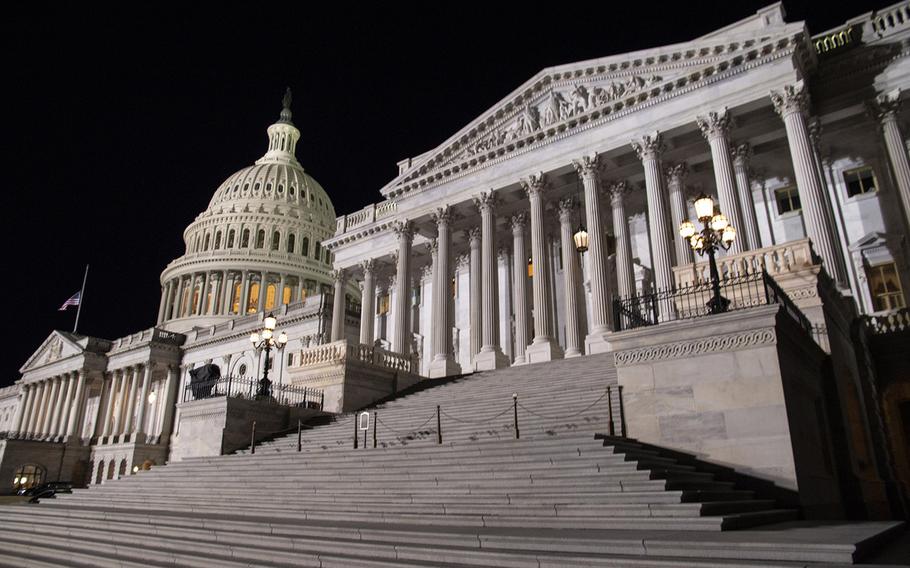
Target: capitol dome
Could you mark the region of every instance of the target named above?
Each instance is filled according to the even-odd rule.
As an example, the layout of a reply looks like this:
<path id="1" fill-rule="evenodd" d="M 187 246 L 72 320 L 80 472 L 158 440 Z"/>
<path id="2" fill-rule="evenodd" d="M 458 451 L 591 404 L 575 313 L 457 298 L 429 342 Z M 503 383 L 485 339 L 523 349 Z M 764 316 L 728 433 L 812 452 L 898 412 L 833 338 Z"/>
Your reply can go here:
<path id="1" fill-rule="evenodd" d="M 325 190 L 307 173 L 296 159 L 295 148 L 301 134 L 291 121 L 290 94 L 288 90 L 279 120 L 268 128 L 268 150 L 255 164 L 237 171 L 219 186 L 206 209 L 184 231 L 185 253 L 167 266 L 161 274 L 162 294 L 158 317 L 159 325 L 173 331 L 185 331 L 194 327 L 205 326 L 240 315 L 276 309 L 282 305 L 300 301 L 331 286 L 331 254 L 320 244 L 333 235 L 335 228 L 335 210 Z"/>

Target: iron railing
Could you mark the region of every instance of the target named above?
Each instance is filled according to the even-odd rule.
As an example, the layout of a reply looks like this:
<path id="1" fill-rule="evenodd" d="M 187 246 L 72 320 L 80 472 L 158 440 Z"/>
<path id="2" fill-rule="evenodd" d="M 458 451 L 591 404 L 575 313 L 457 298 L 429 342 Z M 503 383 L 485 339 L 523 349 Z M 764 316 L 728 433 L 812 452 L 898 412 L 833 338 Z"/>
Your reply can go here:
<path id="1" fill-rule="evenodd" d="M 226 396 L 251 400 L 256 399 L 287 406 L 323 409 L 324 394 L 322 390 L 309 387 L 271 383 L 271 397 L 258 397 L 256 393 L 259 387 L 259 382 L 254 378 L 223 376 L 216 379 L 186 384 L 183 402 Z"/>
<path id="2" fill-rule="evenodd" d="M 701 282 L 671 290 L 659 290 L 653 293 L 614 299 L 613 304 L 615 331 L 626 330 L 655 325 L 659 323 L 703 317 L 711 314 L 709 302 L 713 296 L 713 285 L 709 282 Z M 770 275 L 765 271 L 725 278 L 720 281 L 720 294 L 729 301 L 726 311 L 735 311 L 763 305 L 777 304 L 782 306 L 788 315 L 809 334 L 814 336 L 812 324 L 774 280 Z"/>

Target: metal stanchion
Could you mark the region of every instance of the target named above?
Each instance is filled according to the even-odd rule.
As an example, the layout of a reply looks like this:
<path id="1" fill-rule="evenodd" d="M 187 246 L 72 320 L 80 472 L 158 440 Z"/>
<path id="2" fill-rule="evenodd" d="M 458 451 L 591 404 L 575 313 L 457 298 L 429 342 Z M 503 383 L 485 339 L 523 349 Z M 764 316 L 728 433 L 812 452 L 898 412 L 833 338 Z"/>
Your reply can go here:
<path id="1" fill-rule="evenodd" d="M 354 446 L 353 444 L 354 449 L 358 449 L 358 422 L 359 418 L 357 413 L 355 413 L 354 416 Z"/>
<path id="2" fill-rule="evenodd" d="M 377 430 L 378 416 L 378 412 L 374 412 L 373 419 L 374 417 L 373 426 L 373 448 L 377 448 Z"/>
<path id="3" fill-rule="evenodd" d="M 436 411 L 437 419 L 437 438 L 438 444 L 442 444 L 441 415 L 440 417 L 441 412 L 440 405 L 437 405 L 437 413 Z"/>
<path id="4" fill-rule="evenodd" d="M 251 454 L 255 454 L 256 430 L 256 421 L 252 421 L 251 443 Z"/>
<path id="5" fill-rule="evenodd" d="M 302 447 L 302 424 L 301 420 L 298 420 L 298 430 L 297 451 L 301 453 Z"/>
<path id="6" fill-rule="evenodd" d="M 627 432 L 626 421 L 624 411 L 624 405 L 622 392 L 623 390 L 623 386 L 619 384 L 618 389 L 619 403 L 620 417 L 621 435 L 623 438 L 627 437 Z"/>
<path id="7" fill-rule="evenodd" d="M 516 392 L 512 394 L 513 402 L 514 416 L 515 434 L 515 438 L 518 439 L 520 438 L 519 426 L 518 421 L 518 414 L 517 410 L 518 406 L 517 400 L 518 396 Z"/>
<path id="8" fill-rule="evenodd" d="M 607 392 L 608 414 L 608 432 L 610 436 L 615 436 L 615 430 L 613 414 L 612 403 L 612 398 L 611 385 L 606 387 Z"/>

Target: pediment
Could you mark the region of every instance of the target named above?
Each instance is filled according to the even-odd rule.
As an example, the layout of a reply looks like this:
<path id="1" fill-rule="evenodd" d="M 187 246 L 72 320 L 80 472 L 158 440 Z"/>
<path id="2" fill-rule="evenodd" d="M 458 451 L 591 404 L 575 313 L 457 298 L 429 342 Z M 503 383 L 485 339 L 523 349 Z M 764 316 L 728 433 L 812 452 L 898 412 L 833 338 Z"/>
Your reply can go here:
<path id="1" fill-rule="evenodd" d="M 79 342 L 79 337 L 63 332 L 55 330 L 45 340 L 21 368 L 19 372 L 24 373 L 29 370 L 49 364 L 59 360 L 74 356 L 81 355 L 85 350 Z"/>
<path id="2" fill-rule="evenodd" d="M 598 124 L 650 106 L 654 102 L 682 94 L 770 61 L 798 53 L 805 57 L 813 57 L 803 24 L 780 24 L 761 29 L 744 28 L 740 33 L 726 33 L 720 36 L 706 36 L 686 43 L 544 69 L 501 101 L 432 151 L 422 154 L 380 191 L 387 199 L 435 184 L 444 179 L 474 170 L 508 155 L 560 139 Z"/>

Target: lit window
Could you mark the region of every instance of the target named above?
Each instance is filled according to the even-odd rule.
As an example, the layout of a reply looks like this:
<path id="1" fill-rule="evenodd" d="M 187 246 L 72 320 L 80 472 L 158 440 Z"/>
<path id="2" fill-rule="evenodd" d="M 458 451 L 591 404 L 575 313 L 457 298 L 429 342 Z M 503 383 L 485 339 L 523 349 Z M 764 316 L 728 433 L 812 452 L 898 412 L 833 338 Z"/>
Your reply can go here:
<path id="1" fill-rule="evenodd" d="M 249 294 L 248 301 L 245 312 L 248 313 L 253 313 L 257 312 L 259 292 L 260 288 L 259 282 L 255 282 L 250 285 L 249 290 Z"/>
<path id="2" fill-rule="evenodd" d="M 876 192 L 877 190 L 877 182 L 872 168 L 860 168 L 855 170 L 845 171 L 844 176 L 847 187 L 848 196 L 851 197 L 862 194 Z"/>
<path id="3" fill-rule="evenodd" d="M 235 284 L 234 289 L 233 299 L 232 300 L 231 313 L 236 314 L 240 313 L 240 306 L 242 291 L 242 284 L 239 282 Z"/>
<path id="4" fill-rule="evenodd" d="M 800 199 L 797 188 L 793 187 L 788 187 L 775 190 L 775 197 L 777 204 L 779 214 L 800 211 L 801 207 Z"/>
<path id="5" fill-rule="evenodd" d="M 277 303 L 277 284 L 268 284 L 267 286 L 266 293 L 265 310 L 270 310 L 275 308 Z"/>
<path id="6" fill-rule="evenodd" d="M 390 295 L 386 294 L 379 297 L 379 301 L 377 303 L 377 315 L 383 315 L 388 313 L 390 304 Z"/>
<path id="7" fill-rule="evenodd" d="M 282 297 L 282 304 L 288 304 L 292 302 L 293 290 L 291 286 L 286 285 L 283 290 Z"/>
<path id="8" fill-rule="evenodd" d="M 897 309 L 905 307 L 905 302 L 900 281 L 896 269 L 895 262 L 877 265 L 867 268 L 868 283 L 875 311 L 881 311 Z"/>
<path id="9" fill-rule="evenodd" d="M 532 260 L 533 259 L 529 257 L 527 263 L 527 274 L 529 278 L 533 278 L 534 274 L 534 268 Z"/>

